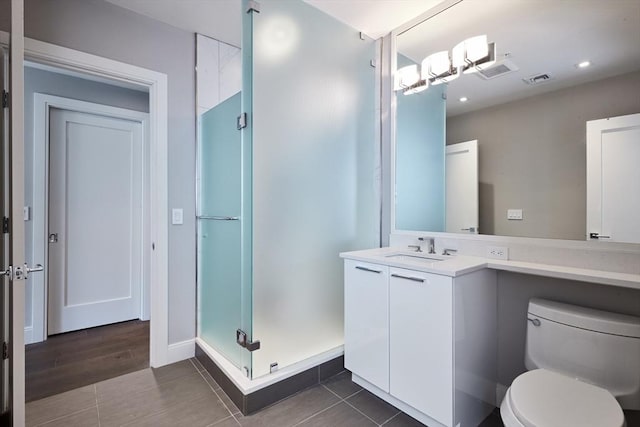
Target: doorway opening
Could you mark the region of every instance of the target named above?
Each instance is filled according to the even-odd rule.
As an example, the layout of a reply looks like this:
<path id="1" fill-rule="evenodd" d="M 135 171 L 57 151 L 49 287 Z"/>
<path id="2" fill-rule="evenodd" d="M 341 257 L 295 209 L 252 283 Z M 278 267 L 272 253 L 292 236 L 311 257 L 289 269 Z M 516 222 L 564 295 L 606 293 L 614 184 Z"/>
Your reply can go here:
<path id="1" fill-rule="evenodd" d="M 150 263 L 152 247 L 150 228 L 150 194 L 149 93 L 74 75 L 55 68 L 36 66 L 25 67 L 25 143 L 32 155 L 27 157 L 25 171 L 27 193 L 24 216 L 27 239 L 27 257 L 45 264 L 45 275 L 32 276 L 27 286 L 25 311 L 26 377 L 26 401 L 34 400 L 148 367 L 150 346 Z"/>

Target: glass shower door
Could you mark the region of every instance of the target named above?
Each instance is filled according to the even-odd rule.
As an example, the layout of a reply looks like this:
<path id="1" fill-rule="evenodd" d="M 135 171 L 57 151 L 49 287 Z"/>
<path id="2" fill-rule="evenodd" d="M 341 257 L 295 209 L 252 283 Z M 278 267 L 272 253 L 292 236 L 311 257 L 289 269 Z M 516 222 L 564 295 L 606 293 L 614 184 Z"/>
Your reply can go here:
<path id="1" fill-rule="evenodd" d="M 201 116 L 201 132 L 199 152 L 199 204 L 198 227 L 198 282 L 199 286 L 198 313 L 199 337 L 239 368 L 246 367 L 250 373 L 250 353 L 236 343 L 236 330 L 249 331 L 251 324 L 242 318 L 247 318 L 245 306 L 250 303 L 242 287 L 251 285 L 243 273 L 243 221 L 250 220 L 250 215 L 243 216 L 242 203 L 243 192 L 241 131 L 237 129 L 236 121 L 240 111 L 240 92 L 205 113 Z"/>

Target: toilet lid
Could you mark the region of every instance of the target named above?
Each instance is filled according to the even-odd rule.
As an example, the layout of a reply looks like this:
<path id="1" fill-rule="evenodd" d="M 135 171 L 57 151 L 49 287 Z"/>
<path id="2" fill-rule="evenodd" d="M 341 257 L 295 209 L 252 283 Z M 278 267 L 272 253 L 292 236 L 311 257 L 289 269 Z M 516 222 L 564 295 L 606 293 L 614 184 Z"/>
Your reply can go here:
<path id="1" fill-rule="evenodd" d="M 509 398 L 514 413 L 521 423 L 528 427 L 576 426 L 587 427 L 622 427 L 624 423 L 624 417 L 622 409 L 614 397 L 605 389 L 543 369 L 537 369 L 523 374 L 516 378 L 510 387 Z"/>

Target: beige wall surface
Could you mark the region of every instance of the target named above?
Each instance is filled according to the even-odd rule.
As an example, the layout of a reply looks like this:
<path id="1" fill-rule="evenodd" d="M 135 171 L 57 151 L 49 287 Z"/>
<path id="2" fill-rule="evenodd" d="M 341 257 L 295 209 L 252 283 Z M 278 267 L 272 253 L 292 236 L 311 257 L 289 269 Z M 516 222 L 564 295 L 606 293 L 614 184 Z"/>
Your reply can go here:
<path id="1" fill-rule="evenodd" d="M 447 145 L 477 139 L 479 148 L 480 233 L 509 236 L 551 238 L 584 240 L 586 231 L 586 121 L 640 112 L 640 71 L 626 74 L 452 117 L 447 120 Z M 523 221 L 508 221 L 506 216 L 508 208 L 523 209 Z"/>

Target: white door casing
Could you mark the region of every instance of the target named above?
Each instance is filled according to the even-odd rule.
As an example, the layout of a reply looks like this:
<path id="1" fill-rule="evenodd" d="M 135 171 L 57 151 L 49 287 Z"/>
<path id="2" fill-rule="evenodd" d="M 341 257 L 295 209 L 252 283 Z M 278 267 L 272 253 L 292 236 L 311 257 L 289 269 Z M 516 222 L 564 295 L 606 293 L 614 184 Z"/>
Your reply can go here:
<path id="1" fill-rule="evenodd" d="M 184 351 L 176 352 L 169 346 L 168 321 L 168 150 L 168 79 L 166 74 L 79 51 L 28 38 L 24 38 L 24 51 L 27 58 L 32 62 L 56 66 L 77 72 L 111 80 L 149 90 L 149 174 L 150 178 L 149 225 L 149 233 L 152 246 L 149 263 L 149 283 L 153 284 L 149 290 L 150 340 L 150 366 L 159 367 L 184 358 Z M 8 45 L 9 37 L 7 33 L 0 31 L 0 44 Z M 24 308 L 21 313 L 24 317 Z"/>
<path id="2" fill-rule="evenodd" d="M 475 140 L 446 146 L 446 194 L 446 232 L 478 234 L 479 230 L 479 197 L 478 156 L 477 140 Z"/>
<path id="3" fill-rule="evenodd" d="M 587 239 L 626 243 L 640 243 L 640 169 L 638 165 L 640 161 L 640 113 L 591 121 L 586 123 L 587 137 Z"/>
<path id="4" fill-rule="evenodd" d="M 50 109 L 49 199 L 48 316 L 48 333 L 53 334 L 139 318 L 141 310 L 140 297 L 143 278 L 143 212 L 144 206 L 143 123 L 67 110 Z"/>

